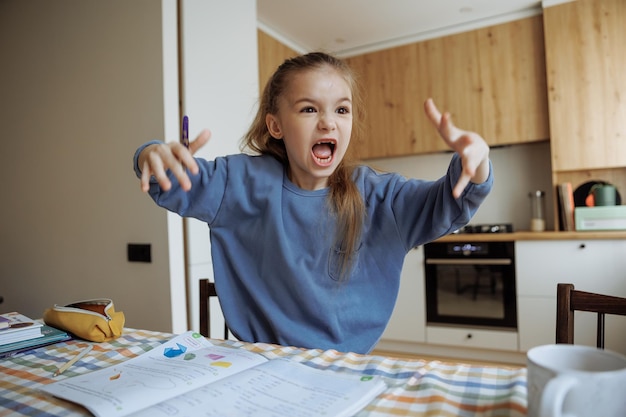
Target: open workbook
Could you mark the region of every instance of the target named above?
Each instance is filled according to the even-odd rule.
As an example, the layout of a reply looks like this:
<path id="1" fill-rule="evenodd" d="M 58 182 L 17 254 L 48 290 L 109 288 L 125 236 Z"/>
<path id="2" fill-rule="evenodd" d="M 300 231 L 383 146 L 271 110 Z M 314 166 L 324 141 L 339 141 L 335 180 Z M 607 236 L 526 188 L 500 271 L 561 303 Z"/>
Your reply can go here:
<path id="1" fill-rule="evenodd" d="M 284 358 L 268 360 L 261 355 L 244 350 L 214 345 L 197 333 L 187 332 L 142 355 L 113 366 L 46 385 L 42 390 L 57 397 L 80 404 L 97 416 L 197 416 L 292 416 L 309 417 L 352 416 L 364 407 L 386 388 L 381 378 L 318 369 Z"/>

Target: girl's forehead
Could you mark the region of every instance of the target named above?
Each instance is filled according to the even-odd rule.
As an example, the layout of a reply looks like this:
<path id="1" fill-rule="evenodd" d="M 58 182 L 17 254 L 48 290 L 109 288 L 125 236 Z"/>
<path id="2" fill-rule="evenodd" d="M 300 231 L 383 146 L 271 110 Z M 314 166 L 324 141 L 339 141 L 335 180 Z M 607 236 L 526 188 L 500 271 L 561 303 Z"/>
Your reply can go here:
<path id="1" fill-rule="evenodd" d="M 283 92 L 288 94 L 294 91 L 313 87 L 316 88 L 316 84 L 331 84 L 334 86 L 342 89 L 346 89 L 351 92 L 351 84 L 344 73 L 332 67 L 326 65 L 324 66 L 301 70 L 296 72 L 289 77 L 288 78 Z"/>

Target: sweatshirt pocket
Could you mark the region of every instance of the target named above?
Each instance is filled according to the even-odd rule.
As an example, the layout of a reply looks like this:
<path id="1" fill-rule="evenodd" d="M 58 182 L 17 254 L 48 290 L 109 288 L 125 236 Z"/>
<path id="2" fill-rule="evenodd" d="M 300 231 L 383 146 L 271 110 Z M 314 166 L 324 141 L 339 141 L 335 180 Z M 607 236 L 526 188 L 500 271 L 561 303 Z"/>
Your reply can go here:
<path id="1" fill-rule="evenodd" d="M 339 248 L 334 246 L 329 249 L 329 274 L 330 278 L 336 281 L 342 281 L 342 263 L 344 252 Z M 345 279 L 357 274 L 360 268 L 359 259 L 362 246 L 362 242 L 359 242 L 357 249 L 353 252 L 348 261 L 346 273 L 343 278 Z"/>

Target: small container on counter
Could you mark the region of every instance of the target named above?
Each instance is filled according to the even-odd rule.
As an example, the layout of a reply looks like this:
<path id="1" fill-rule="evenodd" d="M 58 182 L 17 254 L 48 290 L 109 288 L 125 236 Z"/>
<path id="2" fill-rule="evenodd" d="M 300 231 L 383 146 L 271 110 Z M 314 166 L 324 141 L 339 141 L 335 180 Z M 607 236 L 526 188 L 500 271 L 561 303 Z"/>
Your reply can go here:
<path id="1" fill-rule="evenodd" d="M 531 206 L 531 211 L 530 230 L 534 232 L 540 232 L 545 231 L 545 192 L 538 190 L 529 193 L 530 202 Z"/>

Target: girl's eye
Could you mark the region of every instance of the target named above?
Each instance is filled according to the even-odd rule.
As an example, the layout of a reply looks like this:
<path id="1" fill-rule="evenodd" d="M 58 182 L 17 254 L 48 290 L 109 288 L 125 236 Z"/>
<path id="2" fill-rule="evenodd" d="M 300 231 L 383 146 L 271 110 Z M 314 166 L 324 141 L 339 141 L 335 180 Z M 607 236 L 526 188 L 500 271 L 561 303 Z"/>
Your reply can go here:
<path id="1" fill-rule="evenodd" d="M 301 109 L 301 112 L 306 113 L 311 113 L 315 112 L 315 108 L 309 106 L 307 107 L 303 107 L 305 108 Z"/>
<path id="2" fill-rule="evenodd" d="M 350 109 L 347 107 L 341 107 L 337 109 L 337 112 L 340 114 L 348 114 L 350 113 Z"/>

